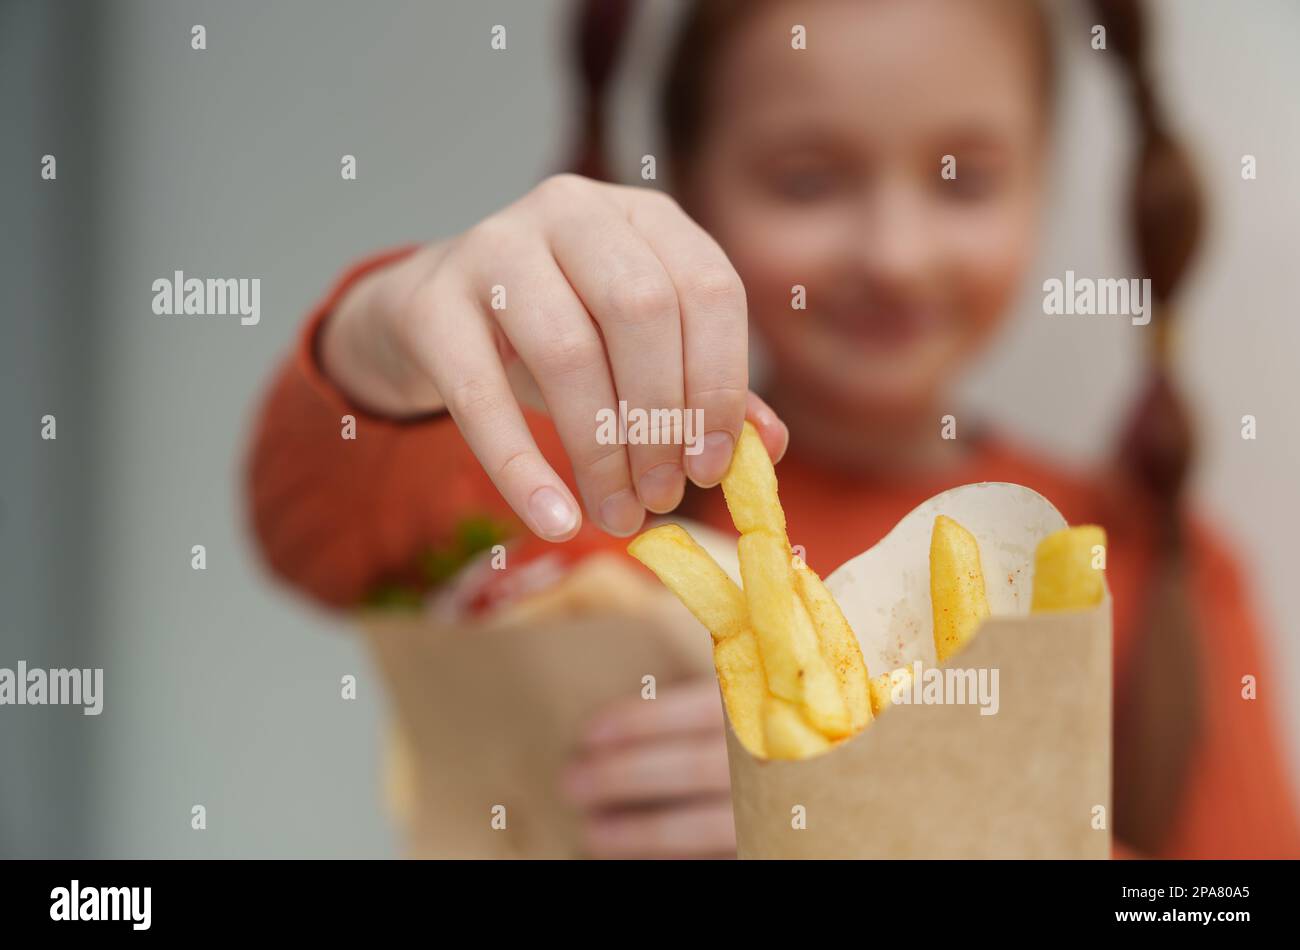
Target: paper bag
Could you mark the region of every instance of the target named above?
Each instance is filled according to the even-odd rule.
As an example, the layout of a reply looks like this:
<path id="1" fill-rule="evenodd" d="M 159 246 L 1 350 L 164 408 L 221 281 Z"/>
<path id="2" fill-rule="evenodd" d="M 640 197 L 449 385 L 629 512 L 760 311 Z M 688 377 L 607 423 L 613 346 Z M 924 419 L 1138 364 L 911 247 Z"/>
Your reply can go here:
<path id="1" fill-rule="evenodd" d="M 728 725 L 728 744 L 739 853 L 742 858 L 1108 858 L 1110 854 L 1111 718 L 1111 600 L 1086 611 L 1030 615 L 1033 557 L 1038 541 L 1066 523 L 1046 499 L 1021 486 L 987 483 L 961 487 L 934 497 L 907 515 L 883 541 L 836 570 L 826 581 L 858 637 L 872 676 L 921 660 L 923 670 L 935 667 L 929 587 L 928 549 L 934 516 L 945 513 L 969 529 L 979 542 L 991 614 L 969 645 L 945 664 L 955 670 L 984 671 L 986 683 L 996 682 L 996 712 L 980 715 L 992 703 L 894 704 L 854 737 L 818 757 L 797 761 L 760 761 L 745 750 Z M 973 682 L 969 672 L 953 681 Z"/>
<path id="2" fill-rule="evenodd" d="M 641 695 L 644 677 L 653 675 L 658 688 L 674 681 L 713 673 L 709 639 L 690 615 L 650 576 L 621 556 L 605 553 L 585 559 L 556 587 L 479 621 L 444 622 L 425 616 L 372 614 L 362 622 L 395 709 L 394 772 L 390 777 L 412 856 L 454 858 L 564 858 L 581 856 L 576 816 L 559 795 L 559 781 L 588 715 L 618 698 Z"/>

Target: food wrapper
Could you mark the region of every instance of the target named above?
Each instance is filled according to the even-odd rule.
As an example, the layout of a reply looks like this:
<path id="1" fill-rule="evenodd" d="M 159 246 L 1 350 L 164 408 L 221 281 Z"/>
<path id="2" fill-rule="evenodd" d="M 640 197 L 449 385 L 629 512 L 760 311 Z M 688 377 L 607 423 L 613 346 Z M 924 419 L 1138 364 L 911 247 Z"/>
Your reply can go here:
<path id="1" fill-rule="evenodd" d="M 650 574 L 623 555 L 604 552 L 585 557 L 543 590 L 475 616 L 443 604 L 416 615 L 376 613 L 364 617 L 362 627 L 383 677 L 394 713 L 389 740 L 386 780 L 389 803 L 404 833 L 406 852 L 413 857 L 466 858 L 565 858 L 582 856 L 577 815 L 559 793 L 562 772 L 576 748 L 581 728 L 596 709 L 621 698 L 642 696 L 646 676 L 654 676 L 656 689 L 686 678 L 713 677 L 710 640 L 685 609 Z"/>
<path id="2" fill-rule="evenodd" d="M 727 738 L 740 858 L 1109 858 L 1111 847 L 1111 605 L 1109 592 L 1097 608 L 1030 615 L 1034 556 L 1038 541 L 1067 523 L 1046 499 L 1024 486 L 985 482 L 943 492 L 911 511 L 880 543 L 836 569 L 826 580 L 860 642 L 872 677 L 919 660 L 924 671 L 935 666 L 927 556 L 935 516 L 946 514 L 971 531 L 979 543 L 991 616 L 946 667 L 984 672 L 997 712 L 981 715 L 993 703 L 894 703 L 858 734 L 817 757 L 793 761 L 764 761 L 749 754 L 728 725 Z"/>

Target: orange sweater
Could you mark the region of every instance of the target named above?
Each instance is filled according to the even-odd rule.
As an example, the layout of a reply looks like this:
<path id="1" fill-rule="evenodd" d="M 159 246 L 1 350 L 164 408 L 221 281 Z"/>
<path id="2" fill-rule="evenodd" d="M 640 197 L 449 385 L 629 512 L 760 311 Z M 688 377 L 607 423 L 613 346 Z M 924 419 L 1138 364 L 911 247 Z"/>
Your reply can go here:
<path id="1" fill-rule="evenodd" d="M 401 249 L 362 262 L 343 278 L 307 322 L 294 355 L 281 366 L 262 407 L 251 448 L 248 471 L 252 524 L 271 570 L 320 602 L 337 607 L 353 606 L 381 582 L 413 579 L 421 553 L 448 543 L 464 518 L 482 515 L 518 525 L 448 417 L 404 423 L 373 417 L 353 405 L 322 375 L 315 357 L 315 341 L 320 324 L 354 280 L 406 253 Z M 1191 592 L 1203 642 L 1204 725 L 1185 798 L 1165 857 L 1300 857 L 1300 832 L 1268 696 L 1274 683 L 1240 568 L 1215 536 L 1198 524 L 1191 532 Z M 932 478 L 866 480 L 826 470 L 799 456 L 797 432 L 779 470 L 783 502 L 789 515 L 792 543 L 804 545 L 809 564 L 823 574 L 880 539 L 905 513 L 930 496 L 953 485 L 988 480 L 1016 482 L 1034 488 L 1053 502 L 1071 523 L 1098 522 L 1109 530 L 1108 572 L 1115 608 L 1115 662 L 1117 683 L 1129 656 L 1142 587 L 1151 565 L 1150 544 L 1132 511 L 1117 511 L 1104 500 L 1101 484 L 1045 464 L 997 439 L 984 439 L 956 471 Z M 550 420 L 530 412 L 529 419 L 541 450 L 572 486 L 572 473 Z M 724 531 L 733 530 L 719 491 L 688 494 L 692 516 Z M 1255 674 L 1263 695 L 1252 702 L 1240 698 L 1241 676 Z M 355 417 L 356 439 L 341 438 L 344 414 Z"/>

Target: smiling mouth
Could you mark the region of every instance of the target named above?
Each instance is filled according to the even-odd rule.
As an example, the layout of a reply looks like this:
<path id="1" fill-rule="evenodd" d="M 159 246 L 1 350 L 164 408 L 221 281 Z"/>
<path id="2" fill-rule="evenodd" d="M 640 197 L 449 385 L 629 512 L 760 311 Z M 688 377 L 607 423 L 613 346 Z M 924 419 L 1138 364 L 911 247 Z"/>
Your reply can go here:
<path id="1" fill-rule="evenodd" d="M 818 312 L 818 320 L 836 335 L 860 346 L 885 349 L 898 349 L 915 342 L 938 326 L 938 311 L 932 308 L 910 307 L 874 307 L 861 309 L 829 310 Z"/>

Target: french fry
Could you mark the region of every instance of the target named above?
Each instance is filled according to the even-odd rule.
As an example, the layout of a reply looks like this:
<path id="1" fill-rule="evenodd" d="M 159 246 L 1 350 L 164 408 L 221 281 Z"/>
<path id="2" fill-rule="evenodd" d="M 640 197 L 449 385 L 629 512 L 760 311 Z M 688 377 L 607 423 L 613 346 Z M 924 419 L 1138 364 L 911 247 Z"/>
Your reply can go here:
<path id="1" fill-rule="evenodd" d="M 831 747 L 831 741 L 806 722 L 796 705 L 774 696 L 769 696 L 764 707 L 763 724 L 767 755 L 773 759 L 803 759 L 822 753 Z"/>
<path id="2" fill-rule="evenodd" d="M 1104 561 L 1107 538 L 1104 529 L 1095 525 L 1083 525 L 1059 530 L 1045 537 L 1036 548 L 1031 612 L 1085 609 L 1100 604 L 1105 594 Z"/>
<path id="3" fill-rule="evenodd" d="M 714 644 L 714 662 L 729 719 L 738 739 L 755 756 L 764 757 L 766 753 L 762 716 L 764 704 L 769 697 L 765 675 L 756 639 L 752 631 L 747 629 Z"/>
<path id="4" fill-rule="evenodd" d="M 628 545 L 628 552 L 657 575 L 660 579 L 710 632 L 716 641 L 726 640 L 750 628 L 745 595 L 709 554 L 680 525 L 666 524 L 642 533 Z"/>
<path id="5" fill-rule="evenodd" d="M 806 607 L 795 592 L 792 596 L 794 625 L 791 629 L 791 637 L 795 641 L 797 653 L 808 657 L 804 670 L 802 712 L 807 720 L 829 738 L 844 738 L 854 733 L 846 702 L 834 671 L 822 652 L 815 627 Z"/>
<path id="6" fill-rule="evenodd" d="M 754 426 L 746 421 L 722 487 L 732 519 L 741 536 L 739 552 L 750 616 L 773 693 L 802 706 L 806 720 L 831 738 L 850 734 L 855 727 L 832 664 L 838 665 L 840 658 L 828 649 L 824 657 L 818 630 L 809 606 L 797 595 L 784 514 L 780 505 L 774 466 Z M 856 709 L 859 720 L 864 708 L 869 718 L 869 701 Z M 823 606 L 817 613 L 818 620 L 825 611 Z"/>
<path id="7" fill-rule="evenodd" d="M 666 525 L 647 532 L 629 544 L 629 552 L 658 575 L 713 635 L 715 664 L 729 718 L 740 741 L 756 756 L 795 758 L 823 751 L 834 742 L 860 730 L 872 717 L 869 677 L 857 639 L 829 591 L 811 568 L 793 563 L 773 465 L 755 427 L 746 422 L 722 486 L 731 517 L 741 535 L 738 550 L 744 589 L 739 589 L 704 550 L 680 526 Z"/>
<path id="8" fill-rule="evenodd" d="M 767 532 L 755 532 L 740 537 L 738 544 L 738 554 L 748 612 L 762 656 L 770 690 L 776 695 L 796 703 L 801 701 L 804 661 L 808 658 L 799 656 L 790 633 L 794 623 L 793 604 L 793 588 L 788 557 L 783 541 Z"/>
<path id="9" fill-rule="evenodd" d="M 712 557 L 679 525 L 667 524 L 647 531 L 629 544 L 628 551 L 654 572 L 710 632 L 714 640 L 714 662 L 728 715 L 737 736 L 751 753 L 761 757 L 765 754 L 762 726 L 762 707 L 768 694 L 765 675 L 755 636 L 749 626 L 748 611 L 744 594 Z"/>
<path id="10" fill-rule="evenodd" d="M 773 466 L 753 425 L 746 423 L 722 486 L 733 522 L 740 533 L 738 552 L 743 589 L 735 584 L 706 551 L 677 524 L 651 529 L 628 545 L 629 552 L 651 569 L 709 630 L 714 640 L 714 661 L 728 717 L 739 741 L 757 758 L 800 759 L 818 755 L 861 730 L 913 686 L 914 670 L 907 665 L 871 678 L 857 638 L 836 600 L 819 576 L 791 552 Z M 929 556 L 934 641 L 938 660 L 944 663 L 963 647 L 990 613 L 978 541 L 968 529 L 942 514 L 933 523 Z M 1083 609 L 1105 598 L 1104 565 L 1105 531 L 1094 525 L 1056 531 L 1041 541 L 1036 552 L 1032 611 Z"/>
<path id="11" fill-rule="evenodd" d="M 773 464 L 754 426 L 750 422 L 745 422 L 728 470 L 721 481 L 724 496 L 734 525 L 741 535 L 761 530 L 785 540 L 787 535 L 785 514 L 779 503 L 776 477 Z"/>
<path id="12" fill-rule="evenodd" d="M 761 530 L 742 535 L 738 544 L 740 566 L 749 613 L 761 654 L 769 688 L 774 695 L 802 707 L 809 722 L 829 736 L 842 736 L 849 732 L 849 717 L 834 674 L 822 654 L 811 619 L 794 589 L 793 572 L 785 539 Z"/>
<path id="13" fill-rule="evenodd" d="M 870 722 L 872 715 L 867 669 L 858 640 L 835 600 L 818 575 L 801 560 L 795 563 L 794 570 L 796 589 L 811 618 L 819 640 L 821 651 L 836 677 L 848 716 L 850 732 L 857 732 Z"/>
<path id="14" fill-rule="evenodd" d="M 873 713 L 878 716 L 893 703 L 893 698 L 895 689 L 905 690 L 910 689 L 913 678 L 913 671 L 911 667 L 904 666 L 870 679 L 870 696 Z"/>
<path id="15" fill-rule="evenodd" d="M 964 645 L 989 613 L 978 544 L 974 536 L 954 520 L 939 514 L 933 526 L 930 552 L 931 590 L 934 641 L 939 662 L 944 662 Z"/>

